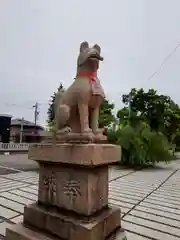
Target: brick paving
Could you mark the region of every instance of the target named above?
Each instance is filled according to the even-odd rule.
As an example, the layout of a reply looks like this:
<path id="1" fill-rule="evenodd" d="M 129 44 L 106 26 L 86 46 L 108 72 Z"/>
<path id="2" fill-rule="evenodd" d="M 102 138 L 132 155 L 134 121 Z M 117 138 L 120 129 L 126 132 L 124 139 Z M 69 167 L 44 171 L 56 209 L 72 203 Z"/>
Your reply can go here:
<path id="1" fill-rule="evenodd" d="M 128 240 L 142 240 L 149 239 L 158 240 L 156 239 L 171 240 L 180 239 L 180 160 L 169 165 L 162 165 L 155 169 L 148 169 L 140 171 L 136 171 L 123 169 L 113 168 L 109 169 L 109 204 L 122 208 L 122 224 L 126 231 Z M 0 178 L 0 239 L 4 239 L 5 229 L 10 225 L 22 221 L 23 217 L 24 206 L 37 200 L 37 194 L 38 172 L 18 172 L 13 174 L 1 175 Z"/>

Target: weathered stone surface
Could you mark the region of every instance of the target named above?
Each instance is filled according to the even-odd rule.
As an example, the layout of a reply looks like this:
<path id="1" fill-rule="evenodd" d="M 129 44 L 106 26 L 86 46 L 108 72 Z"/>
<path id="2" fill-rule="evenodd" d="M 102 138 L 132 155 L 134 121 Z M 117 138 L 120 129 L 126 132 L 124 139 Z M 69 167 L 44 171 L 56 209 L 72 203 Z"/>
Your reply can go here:
<path id="1" fill-rule="evenodd" d="M 60 238 L 44 235 L 42 232 L 32 230 L 32 229 L 26 227 L 22 224 L 21 223 L 8 227 L 10 228 L 7 228 L 5 240 L 42 240 L 60 240 Z M 114 234 L 110 236 L 107 240 L 128 240 L 126 236 L 125 232 L 120 230 L 121 231 L 118 231 Z M 74 239 L 72 240 L 80 240 L 78 239 L 72 238 Z M 90 240 L 94 240 L 94 238 L 93 238 Z M 141 236 L 137 236 L 137 238 L 139 237 Z M 61 240 L 63 240 L 62 238 Z"/>
<path id="2" fill-rule="evenodd" d="M 70 168 L 62 167 L 62 165 L 40 164 L 39 185 L 38 197 L 38 201 L 45 204 L 57 206 L 57 207 L 73 211 L 79 214 L 86 215 L 90 215 L 108 205 L 108 167 L 106 166 L 99 168 L 92 168 L 88 169 L 84 168 Z"/>
<path id="3" fill-rule="evenodd" d="M 97 216 L 92 218 L 81 220 L 71 216 L 64 215 L 58 212 L 54 208 L 49 208 L 48 210 L 41 206 L 34 204 L 25 208 L 24 217 L 24 223 L 29 226 L 35 227 L 41 230 L 46 230 L 46 231 L 64 239 L 71 240 L 78 240 L 82 239 L 91 240 L 98 240 L 102 239 L 103 240 L 111 233 L 117 229 L 120 225 L 120 209 L 110 208 L 104 211 Z"/>
<path id="4" fill-rule="evenodd" d="M 73 133 L 71 132 L 64 135 L 65 134 L 57 134 L 56 136 L 56 140 L 57 142 L 70 143 L 101 143 L 107 143 L 107 136 L 105 136 L 101 133 L 102 134 L 95 135 L 92 133 L 91 132 L 87 133 Z M 49 139 L 48 138 L 46 142 L 50 142 L 52 143 L 53 138 Z"/>
<path id="5" fill-rule="evenodd" d="M 44 239 L 51 240 L 55 235 L 58 239 L 71 240 L 78 240 L 82 239 L 91 240 L 104 240 L 117 229 L 121 227 L 120 209 L 108 208 L 108 164 L 119 161 L 121 156 L 121 147 L 109 144 L 72 144 L 68 143 L 60 144 L 48 144 L 34 145 L 29 152 L 29 157 L 39 162 L 40 170 L 39 177 L 38 204 L 33 204 L 25 207 L 24 214 L 24 225 L 18 225 L 12 229 L 7 230 L 6 239 L 29 240 Z M 25 188 L 25 192 L 17 189 L 15 193 L 23 195 L 27 194 L 36 199 L 36 195 L 28 193 Z M 33 238 L 31 238 L 30 230 L 32 232 Z M 48 238 L 47 234 L 52 237 Z M 29 229 L 30 227 L 33 231 Z"/>
<path id="6" fill-rule="evenodd" d="M 110 144 L 69 144 L 67 143 L 63 144 L 59 144 L 51 143 L 47 144 L 43 143 L 45 144 L 35 144 L 30 147 L 29 152 L 29 159 L 35 160 L 39 162 L 65 163 L 68 164 L 81 165 L 91 167 L 101 165 L 106 165 L 120 161 L 121 157 L 121 147 L 116 145 Z"/>
<path id="7" fill-rule="evenodd" d="M 37 231 L 35 231 L 26 227 L 22 224 L 17 224 L 12 226 L 8 228 L 7 227 L 6 233 L 5 240 L 61 240 L 54 237 L 49 237 L 45 235 L 44 234 Z"/>
<path id="8" fill-rule="evenodd" d="M 99 126 L 99 117 L 100 107 L 104 99 L 105 95 L 99 80 L 97 76 L 97 71 L 99 67 L 99 61 L 104 60 L 101 56 L 101 49 L 99 45 L 95 44 L 94 46 L 90 47 L 87 41 L 81 43 L 79 55 L 77 61 L 77 73 L 71 86 L 65 91 L 59 91 L 56 95 L 54 103 L 54 109 L 56 126 L 57 130 L 64 134 L 65 134 L 71 131 L 74 133 L 80 132 L 81 133 L 86 133 L 91 132 L 95 135 L 100 135 L 98 134 Z"/>

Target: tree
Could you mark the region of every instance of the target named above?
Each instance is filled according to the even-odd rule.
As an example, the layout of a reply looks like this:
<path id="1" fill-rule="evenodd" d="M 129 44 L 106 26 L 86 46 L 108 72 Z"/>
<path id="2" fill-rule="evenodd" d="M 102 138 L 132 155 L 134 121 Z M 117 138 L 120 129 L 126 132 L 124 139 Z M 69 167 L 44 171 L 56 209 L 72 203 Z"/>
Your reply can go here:
<path id="1" fill-rule="evenodd" d="M 115 117 L 112 112 L 114 108 L 114 104 L 108 103 L 110 102 L 106 99 L 105 99 L 101 106 L 99 118 L 99 126 L 100 128 L 107 127 L 112 123 L 114 122 L 115 118 Z"/>
<path id="2" fill-rule="evenodd" d="M 125 107 L 123 108 L 119 110 L 118 109 L 117 115 L 118 121 L 119 119 L 119 124 L 123 124 L 126 125 L 128 123 L 132 126 L 136 127 L 137 126 L 139 122 L 144 120 L 142 116 L 138 115 L 138 112 L 136 111 L 129 111 L 129 108 Z"/>
<path id="3" fill-rule="evenodd" d="M 152 89 L 149 89 L 146 93 L 142 88 L 138 90 L 136 89 L 131 89 L 131 92 L 122 96 L 122 100 L 125 105 L 129 105 L 131 111 L 129 112 L 133 112 L 137 113 L 137 115 L 141 117 L 150 125 L 151 129 L 156 131 L 160 131 L 164 133 L 169 137 L 169 134 L 173 134 L 174 131 L 175 133 L 180 123 L 179 118 L 180 120 L 180 113 L 179 106 L 173 102 L 173 101 L 169 96 L 163 95 L 158 95 L 156 90 Z"/>
<path id="4" fill-rule="evenodd" d="M 60 87 L 59 85 L 57 92 L 54 92 L 53 96 L 51 96 L 51 97 L 48 110 L 47 113 L 48 117 L 47 122 L 49 127 L 51 128 L 53 124 L 55 119 L 55 115 L 54 106 L 55 98 L 58 92 L 60 91 L 64 91 L 63 85 L 60 83 Z"/>
<path id="5" fill-rule="evenodd" d="M 165 123 L 164 132 L 166 136 L 167 136 L 169 140 L 173 140 L 173 139 L 178 132 L 180 132 L 180 108 L 176 105 L 173 104 L 173 107 L 171 104 L 171 106 L 166 113 L 165 119 Z"/>
<path id="6" fill-rule="evenodd" d="M 129 111 L 127 107 L 123 107 L 122 109 L 118 110 L 117 115 L 117 119 L 118 117 L 119 121 L 123 122 L 128 120 L 129 115 Z"/>
<path id="7" fill-rule="evenodd" d="M 138 166 L 144 166 L 153 165 L 158 162 L 163 161 L 167 162 L 174 159 L 171 150 L 170 152 L 171 146 L 166 137 L 160 132 L 152 131 L 147 123 L 140 121 L 136 127 L 131 126 L 129 123 L 124 124 L 120 122 L 120 127 L 116 130 L 110 129 L 108 133 L 108 141 L 114 144 L 119 144 L 122 149 L 122 158 L 120 163 L 126 165 L 137 167 Z"/>
<path id="8" fill-rule="evenodd" d="M 122 145 L 122 155 L 121 164 L 124 164 L 134 166 L 142 166 L 156 163 L 160 161 L 168 161 L 174 158 L 173 154 L 175 145 L 180 144 L 180 136 L 177 134 L 180 129 L 180 109 L 178 105 L 174 103 L 172 99 L 168 96 L 158 94 L 153 88 L 146 92 L 142 89 L 131 89 L 131 92 L 122 96 L 122 100 L 125 105 L 125 107 L 119 110 L 117 114 L 118 124 L 117 128 L 114 129 L 110 128 L 108 132 L 108 138 L 109 142 Z"/>

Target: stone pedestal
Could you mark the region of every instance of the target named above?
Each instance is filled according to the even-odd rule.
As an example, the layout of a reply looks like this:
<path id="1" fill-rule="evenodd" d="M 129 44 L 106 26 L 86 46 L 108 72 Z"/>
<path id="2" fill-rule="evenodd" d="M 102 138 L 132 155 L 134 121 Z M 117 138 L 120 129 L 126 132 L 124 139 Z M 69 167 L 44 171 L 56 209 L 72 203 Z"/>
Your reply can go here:
<path id="1" fill-rule="evenodd" d="M 114 237 L 115 230 L 121 229 L 120 213 L 120 209 L 117 209 L 108 207 L 108 165 L 115 162 L 119 161 L 121 157 L 121 147 L 109 144 L 66 144 L 37 144 L 32 146 L 29 151 L 29 158 L 38 161 L 40 168 L 38 198 L 38 202 L 25 207 L 24 212 L 24 218 L 23 223 L 13 226 L 6 231 L 6 240 L 54 240 L 58 239 L 71 240 L 104 240 L 111 236 L 111 239 L 125 239 L 120 232 L 118 237 Z"/>

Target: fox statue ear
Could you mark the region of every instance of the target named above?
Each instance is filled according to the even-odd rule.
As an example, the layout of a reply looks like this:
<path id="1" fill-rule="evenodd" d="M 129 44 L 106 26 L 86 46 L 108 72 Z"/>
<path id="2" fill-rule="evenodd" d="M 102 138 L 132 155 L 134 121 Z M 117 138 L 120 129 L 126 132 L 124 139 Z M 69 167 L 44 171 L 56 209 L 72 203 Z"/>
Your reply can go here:
<path id="1" fill-rule="evenodd" d="M 101 53 L 101 49 L 99 45 L 97 44 L 96 44 L 92 47 L 94 48 L 98 51 L 99 55 Z"/>
<path id="2" fill-rule="evenodd" d="M 89 48 L 89 45 L 87 41 L 85 41 L 81 43 L 80 48 L 80 52 L 84 51 L 85 49 Z"/>

